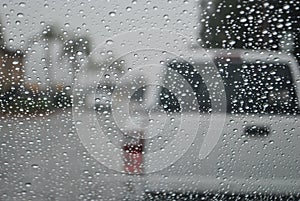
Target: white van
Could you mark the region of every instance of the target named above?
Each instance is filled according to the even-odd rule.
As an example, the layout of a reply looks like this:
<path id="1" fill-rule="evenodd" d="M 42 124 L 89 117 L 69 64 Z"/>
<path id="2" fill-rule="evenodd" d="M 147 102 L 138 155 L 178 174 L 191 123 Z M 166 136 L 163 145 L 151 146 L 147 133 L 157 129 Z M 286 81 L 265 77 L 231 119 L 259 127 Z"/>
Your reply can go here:
<path id="1" fill-rule="evenodd" d="M 165 111 L 166 116 L 153 114 L 152 119 L 165 118 L 164 132 L 157 134 L 152 134 L 159 131 L 159 125 L 152 127 L 150 133 L 151 138 L 145 140 L 144 175 L 141 175 L 142 181 L 136 184 L 141 185 L 146 193 L 146 200 L 213 200 L 214 196 L 217 196 L 216 200 L 226 200 L 230 198 L 256 200 L 262 196 L 272 195 L 264 199 L 274 200 L 279 199 L 279 195 L 286 198 L 290 196 L 299 196 L 300 188 L 300 129 L 299 108 L 300 86 L 299 67 L 294 58 L 280 52 L 245 50 L 208 50 L 204 55 L 209 55 L 214 65 L 212 68 L 218 69 L 225 91 L 214 92 L 208 89 L 213 87 L 214 81 L 206 82 L 204 78 L 209 66 L 203 55 L 191 54 L 191 58 L 185 60 L 176 58 L 168 63 L 168 69 L 179 76 L 169 76 L 167 71 L 164 81 L 179 91 L 184 89 L 183 83 L 176 86 L 177 80 L 184 78 L 191 87 L 186 88 L 193 95 L 185 94 L 185 103 L 167 88 L 162 87 L 160 102 Z M 213 100 L 219 96 L 225 96 L 226 101 L 219 100 L 225 107 L 219 106 L 221 113 L 212 110 Z M 191 142 L 186 144 L 186 138 L 192 138 Z M 164 148 L 173 143 L 172 149 Z M 194 105 L 195 97 L 197 102 L 197 109 Z M 197 121 L 191 119 L 197 117 Z M 196 134 L 190 133 L 196 130 Z"/>
<path id="2" fill-rule="evenodd" d="M 171 58 L 164 62 L 165 69 L 158 68 L 155 72 L 151 69 L 145 73 L 144 78 L 150 72 L 160 79 L 149 78 L 148 82 L 152 84 L 151 93 L 147 93 L 147 82 L 128 82 L 115 88 L 111 93 L 110 109 L 95 115 L 87 115 L 83 117 L 79 128 L 83 134 L 90 128 L 94 130 L 92 143 L 88 134 L 80 136 L 83 143 L 94 146 L 86 146 L 105 166 L 118 172 L 105 177 L 109 185 L 123 189 L 119 195 L 126 200 L 273 200 L 292 197 L 299 197 L 300 181 L 300 130 L 299 112 L 300 78 L 299 67 L 294 58 L 280 52 L 245 50 L 212 50 L 207 51 L 193 50 L 187 58 Z M 91 127 L 90 121 L 97 118 L 98 125 L 104 125 L 101 136 L 97 127 Z M 101 158 L 101 151 L 110 156 Z M 93 150 L 99 146 L 99 150 Z"/>

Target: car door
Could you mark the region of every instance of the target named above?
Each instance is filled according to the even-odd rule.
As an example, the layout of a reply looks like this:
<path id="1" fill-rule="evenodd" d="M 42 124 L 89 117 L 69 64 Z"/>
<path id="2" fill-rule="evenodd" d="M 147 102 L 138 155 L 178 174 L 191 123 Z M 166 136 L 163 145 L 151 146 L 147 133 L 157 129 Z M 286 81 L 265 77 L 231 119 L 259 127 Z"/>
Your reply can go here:
<path id="1" fill-rule="evenodd" d="M 223 160 L 218 161 L 220 165 L 218 173 L 220 177 L 226 180 L 229 189 L 236 191 L 252 191 L 254 190 L 264 192 L 297 192 L 299 185 L 299 168 L 298 164 L 300 150 L 299 145 L 299 137 L 298 130 L 299 126 L 298 115 L 299 107 L 297 89 L 295 79 L 295 73 L 288 63 L 272 62 L 260 60 L 225 60 L 217 60 L 216 62 L 222 75 L 226 89 L 227 103 L 227 118 L 222 139 L 219 142 L 219 146 L 214 149 Z"/>

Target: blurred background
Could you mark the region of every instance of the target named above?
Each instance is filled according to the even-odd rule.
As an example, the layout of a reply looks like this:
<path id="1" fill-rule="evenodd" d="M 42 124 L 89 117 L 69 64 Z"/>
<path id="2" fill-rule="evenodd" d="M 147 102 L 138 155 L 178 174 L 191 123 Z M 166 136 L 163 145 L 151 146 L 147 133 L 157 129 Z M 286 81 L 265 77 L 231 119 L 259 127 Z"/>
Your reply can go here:
<path id="1" fill-rule="evenodd" d="M 125 1 L 83 2 L 79 1 L 65 2 L 32 1 L 28 2 L 2 2 L 0 19 L 1 23 L 1 46 L 2 62 L 7 67 L 2 69 L 1 92 L 12 90 L 16 93 L 37 93 L 33 101 L 42 108 L 53 107 L 70 106 L 71 87 L 76 72 L 85 61 L 94 59 L 88 56 L 92 50 L 112 37 L 121 33 L 135 30 L 153 28 L 162 28 L 168 30 L 174 30 L 181 34 L 189 36 L 192 41 L 205 48 L 213 48 L 279 50 L 292 54 L 299 62 L 299 4 L 298 0 L 286 1 L 260 1 L 201 0 L 197 1 L 164 1 L 159 3 L 148 1 Z M 89 68 L 92 72 L 97 67 L 97 62 L 89 62 Z"/>

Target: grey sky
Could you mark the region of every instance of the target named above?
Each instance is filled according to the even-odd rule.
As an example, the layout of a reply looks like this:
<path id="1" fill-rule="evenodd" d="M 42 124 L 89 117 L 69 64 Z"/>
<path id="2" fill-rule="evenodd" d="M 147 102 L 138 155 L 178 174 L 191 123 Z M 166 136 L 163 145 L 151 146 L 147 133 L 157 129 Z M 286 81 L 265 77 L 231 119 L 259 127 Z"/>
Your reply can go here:
<path id="1" fill-rule="evenodd" d="M 146 1 L 133 0 L 128 1 L 124 0 L 114 1 L 77 1 L 41 1 L 33 0 L 29 1 L 15 0 L 12 1 L 4 0 L 0 8 L 1 19 L 6 28 L 5 32 L 6 40 L 9 40 L 8 45 L 17 48 L 24 48 L 26 41 L 35 34 L 39 32 L 47 24 L 54 24 L 71 34 L 88 35 L 92 38 L 93 43 L 93 47 L 107 39 L 119 33 L 138 29 L 161 28 L 175 30 L 183 34 L 192 35 L 196 33 L 195 27 L 197 27 L 198 10 L 196 5 L 199 4 L 195 1 L 182 0 Z"/>

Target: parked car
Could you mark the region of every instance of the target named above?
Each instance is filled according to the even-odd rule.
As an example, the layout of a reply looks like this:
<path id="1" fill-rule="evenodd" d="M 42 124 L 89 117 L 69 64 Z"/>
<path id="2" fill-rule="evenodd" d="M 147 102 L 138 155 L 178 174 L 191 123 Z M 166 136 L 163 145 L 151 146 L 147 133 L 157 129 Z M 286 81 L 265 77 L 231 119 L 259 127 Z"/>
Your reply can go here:
<path id="1" fill-rule="evenodd" d="M 111 182 L 122 182 L 128 191 L 129 200 L 166 200 L 276 200 L 294 198 L 299 198 L 300 180 L 299 152 L 300 154 L 299 115 L 300 75 L 299 66 L 293 57 L 281 52 L 246 50 L 222 50 L 212 49 L 207 51 L 193 50 L 188 58 L 170 58 L 165 64 L 165 69 L 159 77 L 163 79 L 158 96 L 147 92 L 147 87 L 135 88 L 136 92 L 130 96 L 129 116 L 122 116 L 122 108 L 113 108 L 112 100 L 115 88 L 106 86 L 98 87 L 97 92 L 92 101 L 95 106 L 99 103 L 99 108 L 105 108 L 116 109 L 112 116 L 100 115 L 98 121 L 106 126 L 103 133 L 111 133 L 108 137 L 124 151 L 123 159 L 117 160 L 120 167 L 115 169 L 128 173 L 116 176 Z M 144 107 L 146 101 L 153 103 L 151 108 Z"/>
<path id="2" fill-rule="evenodd" d="M 192 95 L 186 95 L 185 104 L 169 89 L 162 88 L 160 96 L 160 102 L 164 107 L 166 112 L 173 114 L 164 117 L 174 120 L 174 115 L 179 114 L 181 119 L 175 124 L 165 124 L 164 132 L 150 139 L 145 140 L 144 179 L 144 189 L 149 200 L 181 199 L 196 200 L 205 195 L 212 196 L 206 200 L 212 199 L 215 195 L 227 200 L 231 197 L 243 199 L 257 200 L 261 196 L 269 196 L 268 200 L 276 200 L 281 196 L 286 198 L 299 196 L 300 182 L 300 145 L 300 126 L 299 115 L 300 79 L 299 66 L 293 57 L 280 52 L 245 50 L 220 50 L 212 49 L 205 52 L 193 51 L 187 60 L 175 58 L 168 61 L 164 82 L 176 88 L 175 84 L 182 78 L 190 85 L 193 91 L 189 93 L 195 95 L 198 104 L 194 104 Z M 209 87 L 209 83 L 213 85 L 213 81 L 207 82 L 204 78 L 210 69 L 218 69 L 226 93 L 218 91 L 226 96 L 225 110 L 214 112 L 212 100 L 217 97 Z M 159 155 L 151 154 L 164 148 L 168 144 L 173 144 L 173 151 Z M 189 144 L 172 142 L 178 140 L 184 142 L 186 138 L 193 138 L 192 128 L 197 127 L 194 140 Z M 175 155 L 184 153 L 171 164 L 164 167 L 163 164 Z M 183 121 L 187 127 L 186 131 L 180 132 L 180 125 Z M 156 125 L 157 128 L 151 127 L 151 131 L 146 128 L 145 134 L 159 129 L 160 125 Z M 170 72 L 174 72 L 179 76 L 170 76 Z M 213 62 L 208 62 L 207 55 Z M 198 118 L 196 125 L 194 117 Z M 176 135 L 183 135 L 177 139 Z M 212 118 L 213 113 L 218 114 Z M 196 111 L 194 105 L 198 105 Z M 193 63 L 187 62 L 192 59 Z M 224 124 L 221 123 L 224 117 Z"/>

